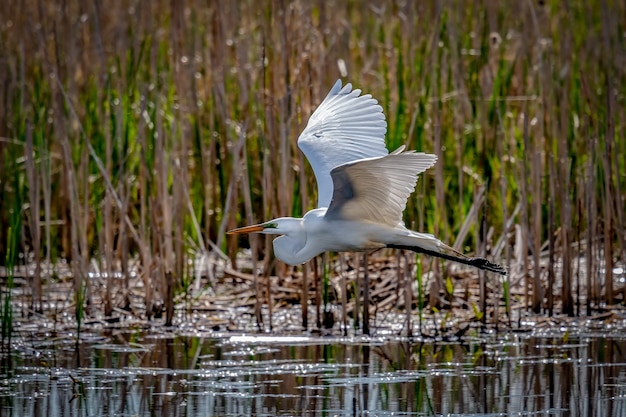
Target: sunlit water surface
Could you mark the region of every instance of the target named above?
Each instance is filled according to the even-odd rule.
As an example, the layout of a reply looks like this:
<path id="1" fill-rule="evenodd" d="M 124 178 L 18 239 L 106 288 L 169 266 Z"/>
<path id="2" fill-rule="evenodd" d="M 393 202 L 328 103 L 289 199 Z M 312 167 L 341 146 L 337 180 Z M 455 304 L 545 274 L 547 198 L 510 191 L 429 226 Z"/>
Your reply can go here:
<path id="1" fill-rule="evenodd" d="M 416 342 L 389 338 L 334 338 L 212 335 L 208 337 L 120 332 L 102 336 L 87 336 L 77 349 L 68 341 L 31 341 L 12 353 L 10 364 L 5 361 L 0 386 L 0 416 L 167 416 L 384 415 L 461 415 L 484 416 L 515 415 L 568 416 L 626 416 L 626 336 L 610 335 L 568 336 L 564 334 L 542 337 L 512 334 L 467 340 L 463 343 Z"/>

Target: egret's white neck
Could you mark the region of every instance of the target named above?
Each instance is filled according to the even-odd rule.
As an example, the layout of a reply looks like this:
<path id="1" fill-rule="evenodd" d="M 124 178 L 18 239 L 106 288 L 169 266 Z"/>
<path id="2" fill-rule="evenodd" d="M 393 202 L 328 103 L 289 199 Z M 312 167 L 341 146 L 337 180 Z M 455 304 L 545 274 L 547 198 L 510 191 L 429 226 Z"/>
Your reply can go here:
<path id="1" fill-rule="evenodd" d="M 278 237 L 273 241 L 274 253 L 278 259 L 290 265 L 297 265 L 305 262 L 309 259 L 303 259 L 301 254 L 306 242 L 306 235 L 303 234 L 296 237 L 285 235 Z"/>
<path id="2" fill-rule="evenodd" d="M 276 219 L 277 227 L 274 229 L 266 229 L 263 233 L 283 235 L 274 239 L 273 244 L 275 256 L 280 260 L 290 265 L 297 265 L 302 264 L 309 260 L 321 252 L 313 245 L 308 244 L 308 235 L 305 220 L 309 216 L 309 212 L 303 219 L 289 217 Z"/>

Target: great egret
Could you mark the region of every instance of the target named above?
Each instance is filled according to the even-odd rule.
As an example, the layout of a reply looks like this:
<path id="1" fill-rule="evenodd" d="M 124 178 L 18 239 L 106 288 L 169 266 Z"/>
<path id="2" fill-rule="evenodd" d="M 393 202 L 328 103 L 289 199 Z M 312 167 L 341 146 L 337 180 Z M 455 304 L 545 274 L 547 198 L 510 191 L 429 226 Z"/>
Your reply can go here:
<path id="1" fill-rule="evenodd" d="M 387 126 L 382 107 L 370 94 L 361 95 L 361 90 L 352 88 L 351 83 L 343 86 L 339 79 L 310 118 L 306 127 L 298 139 L 298 145 L 312 166 L 318 185 L 318 207 L 306 213 L 303 218 L 282 217 L 259 224 L 230 230 L 227 234 L 259 232 L 265 234 L 282 235 L 273 241 L 274 252 L 277 258 L 290 265 L 301 264 L 326 251 L 365 251 L 382 248 L 404 249 L 474 266 L 481 269 L 507 275 L 504 268 L 485 259 L 468 257 L 448 246 L 430 234 L 416 232 L 406 228 L 402 220 L 402 214 L 409 196 L 414 191 L 418 175 L 435 164 L 438 156 L 414 151 L 405 151 L 403 146 L 389 154 L 384 141 Z"/>

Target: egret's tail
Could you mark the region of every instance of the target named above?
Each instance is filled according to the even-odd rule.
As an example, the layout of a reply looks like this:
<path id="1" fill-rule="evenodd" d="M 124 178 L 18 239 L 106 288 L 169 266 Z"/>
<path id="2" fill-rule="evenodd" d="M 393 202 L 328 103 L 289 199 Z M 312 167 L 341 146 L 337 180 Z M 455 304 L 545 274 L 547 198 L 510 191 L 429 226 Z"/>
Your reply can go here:
<path id="1" fill-rule="evenodd" d="M 389 248 L 409 250 L 417 253 L 421 253 L 472 266 L 480 269 L 497 273 L 507 275 L 506 270 L 500 265 L 491 262 L 485 258 L 477 257 L 469 257 L 446 245 L 432 235 L 428 234 L 412 232 L 406 235 L 398 236 L 396 242 L 386 245 Z"/>

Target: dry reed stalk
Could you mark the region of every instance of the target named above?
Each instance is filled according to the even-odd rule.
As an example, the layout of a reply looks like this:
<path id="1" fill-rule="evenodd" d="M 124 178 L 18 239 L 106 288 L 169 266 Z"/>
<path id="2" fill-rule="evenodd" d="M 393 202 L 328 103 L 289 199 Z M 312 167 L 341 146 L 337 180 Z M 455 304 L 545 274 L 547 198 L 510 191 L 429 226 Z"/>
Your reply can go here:
<path id="1" fill-rule="evenodd" d="M 200 224 L 194 210 L 193 203 L 190 196 L 189 187 L 183 187 L 184 197 L 187 205 L 187 209 L 188 213 L 191 218 L 196 235 L 196 244 L 202 253 L 207 253 L 207 248 L 203 238 L 201 229 Z M 213 243 L 212 248 L 217 251 L 219 249 Z M 227 259 L 226 255 L 222 253 L 222 258 Z M 179 165 L 176 169 L 180 170 L 183 168 Z"/>
<path id="2" fill-rule="evenodd" d="M 244 204 L 246 215 L 247 224 L 254 224 L 256 220 L 253 213 L 251 197 L 252 190 L 249 182 L 248 169 L 249 171 L 248 161 L 245 157 L 247 148 L 246 146 L 245 135 L 242 130 L 242 137 L 240 138 L 242 145 L 243 156 L 244 154 L 241 181 L 241 191 L 244 198 Z M 258 252 L 259 238 L 255 236 L 251 236 L 250 241 L 252 256 L 252 265 L 254 280 L 256 302 L 255 303 L 255 316 L 257 320 L 257 326 L 260 331 L 263 325 L 262 312 L 261 314 L 262 300 L 258 269 Z M 239 155 L 235 155 L 234 166 L 238 166 L 242 165 L 238 160 Z"/>
<path id="3" fill-rule="evenodd" d="M 261 312 L 263 300 L 261 283 L 257 273 L 257 280 L 255 283 L 255 294 L 256 298 L 255 309 L 255 315 L 257 319 L 257 325 L 260 331 L 263 323 L 262 310 Z M 263 191 L 268 190 L 271 186 L 272 177 L 271 174 L 271 170 L 267 169 L 263 173 Z M 271 241 L 269 236 L 261 236 L 259 240 L 262 242 L 263 249 L 263 253 L 268 254 L 271 249 Z M 263 194 L 264 218 L 270 218 L 266 216 L 269 206 L 270 194 L 265 192 Z M 269 270 L 270 264 L 270 256 L 265 256 L 263 263 L 263 271 Z M 266 153 L 264 156 L 264 166 L 269 161 L 269 157 Z"/>
<path id="4" fill-rule="evenodd" d="M 347 290 L 348 288 L 346 276 L 347 273 L 345 265 L 345 254 L 340 252 L 339 257 L 339 263 L 340 267 L 339 271 L 341 283 L 340 282 L 341 300 L 341 326 L 343 329 L 343 335 L 346 336 L 348 335 L 348 326 L 347 311 L 348 299 Z"/>
<path id="5" fill-rule="evenodd" d="M 595 204 L 595 200 L 593 191 L 595 187 L 595 176 L 593 170 L 594 161 L 591 154 L 587 161 L 587 165 L 585 185 L 585 192 L 586 196 L 585 203 L 588 216 L 587 220 L 586 239 L 586 293 L 587 291 L 586 315 L 591 317 L 592 306 L 596 301 L 596 296 L 593 278 L 595 266 L 593 255 L 595 245 L 594 244 L 595 217 L 592 215 Z M 588 145 L 588 149 L 595 149 L 593 138 L 589 135 L 587 141 Z"/>
<path id="6" fill-rule="evenodd" d="M 543 299 L 543 289 L 541 279 L 541 268 L 540 264 L 542 221 L 542 204 L 541 181 L 542 174 L 541 149 L 541 141 L 536 137 L 532 142 L 533 145 L 530 177 L 531 175 L 532 215 L 532 239 L 533 261 L 533 288 L 532 311 L 536 313 L 540 312 Z"/>
<path id="7" fill-rule="evenodd" d="M 430 54 L 429 58 L 426 62 L 430 64 L 424 72 L 429 71 L 427 76 L 423 76 L 422 89 L 426 84 L 432 89 L 432 97 L 439 97 L 438 66 L 438 43 L 440 27 L 441 8 L 438 2 L 432 11 L 434 14 L 434 27 L 436 28 L 428 45 Z M 437 155 L 440 162 L 435 165 L 435 191 L 437 207 L 444 207 L 443 194 L 444 190 L 443 185 L 443 173 L 441 163 L 443 152 L 441 145 L 440 125 L 441 121 L 441 106 L 439 102 L 436 102 L 432 109 L 434 113 L 432 122 L 433 124 L 433 141 L 434 151 Z M 438 259 L 431 260 L 431 267 L 434 274 L 434 278 L 427 290 L 429 294 L 428 299 L 431 307 L 436 307 L 440 306 L 439 295 L 442 287 L 441 276 Z M 434 233 L 439 234 L 441 218 L 437 213 L 434 217 Z M 422 229 L 424 222 L 421 211 L 418 226 Z M 385 101 L 389 101 L 387 97 Z"/>
<path id="8" fill-rule="evenodd" d="M 267 306 L 268 312 L 268 319 L 267 321 L 268 325 L 268 329 L 270 332 L 273 331 L 273 303 L 272 288 L 272 284 L 270 274 L 271 268 L 264 268 L 264 272 L 263 276 L 265 283 L 265 302 Z M 278 276 L 281 278 L 283 276 Z"/>
<path id="9" fill-rule="evenodd" d="M 468 236 L 472 226 L 475 225 L 480 209 L 485 205 L 485 196 L 486 188 L 484 185 L 480 185 L 475 191 L 471 206 L 465 217 L 452 247 L 456 250 L 461 250 L 463 242 Z"/>
<path id="10" fill-rule="evenodd" d="M 363 326 L 362 330 L 364 335 L 370 335 L 370 289 L 369 273 L 368 254 L 363 252 L 362 257 L 362 276 L 363 300 Z"/>
<path id="11" fill-rule="evenodd" d="M 79 259 L 82 271 L 84 271 L 83 284 L 86 290 L 80 289 L 85 292 L 85 312 L 89 315 L 93 314 L 92 305 L 92 280 L 89 279 L 88 268 L 90 261 L 88 234 L 91 208 L 90 201 L 91 190 L 89 186 L 89 153 L 83 152 L 80 157 L 80 163 L 78 171 L 78 178 L 80 179 L 82 191 L 82 210 L 79 209 L 81 225 L 80 230 L 82 231 L 78 236 L 80 243 L 81 255 Z"/>
<path id="12" fill-rule="evenodd" d="M 309 293 L 309 270 L 310 262 L 306 262 L 302 267 L 302 288 L 300 300 L 301 304 L 302 327 L 306 331 L 308 328 L 308 315 Z M 302 152 L 298 152 L 299 179 L 300 185 L 300 197 L 303 213 L 307 211 L 309 207 L 308 190 L 306 174 L 306 170 L 305 168 L 307 163 Z M 309 109 L 314 109 L 313 94 L 313 86 L 311 60 L 310 57 L 306 60 L 307 64 L 307 71 L 309 92 Z"/>
<path id="13" fill-rule="evenodd" d="M 274 124 L 274 119 L 268 115 L 273 114 L 272 109 L 271 97 L 269 92 L 271 81 L 268 86 L 268 78 L 266 61 L 270 58 L 266 54 L 267 29 L 264 25 L 262 33 L 262 46 L 261 63 L 262 69 L 261 90 L 263 107 L 265 116 L 262 121 L 263 131 L 263 137 L 267 139 L 269 143 L 260 143 L 264 151 L 268 149 L 276 149 L 275 139 Z M 264 152 L 262 164 L 263 169 L 262 176 L 262 196 L 263 218 L 268 219 L 273 218 L 274 211 L 272 206 L 275 204 L 274 194 L 275 190 L 271 160 L 271 156 L 269 152 Z M 255 309 L 255 315 L 257 318 L 257 325 L 260 330 L 262 323 L 262 316 L 261 312 L 262 304 L 262 291 L 260 281 L 255 281 L 255 294 L 256 298 Z M 267 255 L 271 249 L 269 236 L 262 237 L 263 247 L 263 253 L 266 254 L 263 264 L 263 271 L 268 270 L 270 263 L 270 257 Z"/>
<path id="14" fill-rule="evenodd" d="M 353 255 L 354 269 L 356 272 L 356 277 L 354 285 L 355 289 L 354 294 L 354 305 L 353 314 L 354 328 L 359 329 L 361 326 L 360 316 L 361 306 L 362 283 L 360 277 L 360 272 L 362 255 L 358 254 Z"/>
<path id="15" fill-rule="evenodd" d="M 274 153 L 278 150 L 275 160 L 278 168 L 277 194 L 278 200 L 278 213 L 282 216 L 291 213 L 292 202 L 293 178 L 291 167 L 291 143 L 289 123 L 291 116 L 291 82 L 290 78 L 288 52 L 290 45 L 286 27 L 286 11 L 281 3 L 278 9 L 272 12 L 274 20 L 270 26 L 270 37 L 274 28 L 279 30 L 280 46 L 279 50 L 280 62 L 275 62 L 274 69 L 269 77 L 272 81 L 271 86 L 274 93 L 283 93 L 275 98 L 280 116 L 278 120 L 278 141 L 272 149 Z M 277 24 L 278 28 L 273 27 Z"/>
<path id="16" fill-rule="evenodd" d="M 128 234 L 126 228 L 126 223 L 120 220 L 119 227 L 118 259 L 120 259 L 120 269 L 122 274 L 123 286 L 121 308 L 126 311 L 131 311 L 131 304 L 130 291 L 131 281 L 129 261 L 129 243 Z M 120 217 L 126 217 L 128 214 L 130 199 L 128 193 L 128 189 L 125 181 L 121 187 L 120 194 L 123 204 Z"/>
<path id="17" fill-rule="evenodd" d="M 319 257 L 312 258 L 312 266 L 314 274 L 314 293 L 316 317 L 316 327 L 318 330 L 322 328 L 321 301 L 320 282 L 320 277 L 318 265 L 318 261 Z"/>
<path id="18" fill-rule="evenodd" d="M 525 111 L 523 114 L 523 135 L 524 151 L 522 161 L 520 165 L 520 173 L 518 180 L 520 187 L 520 201 L 522 201 L 521 230 L 521 274 L 524 280 L 525 296 L 525 304 L 526 308 L 530 308 L 530 281 L 528 271 L 528 256 L 530 235 L 530 226 L 528 202 L 528 194 L 527 190 L 528 186 L 528 156 L 530 143 L 529 134 L 529 120 L 528 115 Z"/>
<path id="19" fill-rule="evenodd" d="M 403 254 L 401 249 L 396 252 L 396 277 L 395 292 L 394 296 L 397 304 L 399 304 L 400 291 L 405 287 L 404 281 L 405 277 L 403 272 L 401 268 L 401 258 Z"/>
<path id="20" fill-rule="evenodd" d="M 468 95 L 468 91 L 463 78 L 463 64 L 456 48 L 451 48 L 450 52 L 451 58 L 451 67 L 454 90 L 459 93 L 458 99 L 454 101 L 453 107 L 455 130 L 461 132 L 464 128 L 465 120 L 471 116 L 471 103 Z M 459 210 L 464 207 L 464 180 L 465 174 L 463 171 L 465 160 L 464 156 L 466 143 L 465 139 L 465 135 L 460 135 L 455 144 L 456 158 L 456 166 L 458 186 L 458 194 L 457 198 Z M 451 19 L 448 23 L 448 36 L 451 46 L 459 43 L 457 31 L 458 20 Z M 461 247 L 454 246 L 457 250 Z M 459 242 L 458 234 L 456 242 Z M 471 216 L 467 215 L 466 219 Z"/>
<path id="21" fill-rule="evenodd" d="M 549 169 L 549 182 L 548 187 L 550 195 L 548 206 L 548 234 L 549 244 L 548 255 L 549 259 L 548 264 L 548 278 L 547 303 L 548 315 L 551 317 L 554 311 L 554 304 L 555 258 L 556 219 L 555 208 L 555 204 L 557 189 L 557 176 L 553 156 L 547 156 Z"/>
<path id="22" fill-rule="evenodd" d="M 193 214 L 187 212 L 185 201 L 189 194 L 190 182 L 188 176 L 190 169 L 188 160 L 190 153 L 189 144 L 191 135 L 190 130 L 189 121 L 181 115 L 182 124 L 178 126 L 180 130 L 180 138 L 178 151 L 172 172 L 173 182 L 178 185 L 173 187 L 173 196 L 175 207 L 175 227 L 174 234 L 175 256 L 175 278 L 179 289 L 184 280 L 193 275 L 187 275 L 185 271 L 187 263 L 187 255 L 185 238 L 186 222 L 187 215 L 193 218 Z"/>
<path id="23" fill-rule="evenodd" d="M 207 130 L 207 134 L 202 134 L 199 128 L 200 160 L 201 164 L 200 175 L 203 185 L 203 190 L 202 194 L 204 205 L 203 215 L 204 233 L 207 238 L 217 243 L 218 238 L 217 213 L 219 199 L 218 195 L 221 190 L 219 183 L 220 172 L 217 165 L 220 158 L 218 151 L 219 141 L 213 136 L 217 131 L 217 121 L 218 115 L 222 109 L 213 105 L 215 98 L 211 93 L 215 70 L 206 74 L 205 79 L 201 77 L 199 81 L 201 96 L 205 98 L 204 111 Z M 212 4 L 208 6 L 207 19 L 211 24 L 211 29 L 205 35 L 206 46 L 202 61 L 207 67 L 219 69 L 217 60 L 221 57 L 216 49 L 224 46 L 223 40 L 219 38 L 220 28 L 217 14 L 218 4 Z"/>
<path id="24" fill-rule="evenodd" d="M 114 282 L 113 277 L 114 269 L 113 265 L 114 237 L 113 211 L 112 202 L 111 189 L 105 188 L 104 198 L 102 210 L 102 234 L 100 242 L 101 244 L 101 254 L 104 258 L 104 268 L 100 267 L 100 272 L 106 276 L 103 300 L 104 307 L 103 312 L 105 317 L 111 317 L 115 306 L 112 297 Z M 105 111 L 104 131 L 105 149 L 105 168 L 108 178 L 113 178 L 113 169 L 112 130 L 110 124 L 111 115 L 108 113 L 108 107 Z M 94 1 L 92 14 L 94 23 L 94 35 L 99 65 L 103 68 L 106 66 L 104 57 L 103 44 L 100 27 L 100 6 L 99 1 Z M 101 72 L 99 82 L 105 85 L 106 72 Z M 113 99 L 107 94 L 106 101 Z M 104 96 L 99 98 L 104 101 Z M 103 92 L 98 92 L 99 96 Z"/>
<path id="25" fill-rule="evenodd" d="M 304 331 L 308 331 L 308 316 L 309 294 L 309 274 L 311 262 L 307 262 L 302 265 L 302 278 L 300 292 L 301 314 L 301 324 Z"/>
<path id="26" fill-rule="evenodd" d="M 114 304 L 112 297 L 114 283 L 113 274 L 114 229 L 112 207 L 112 198 L 110 189 L 105 189 L 103 213 L 103 238 L 104 242 L 102 250 L 105 260 L 105 267 L 103 271 L 106 275 L 104 301 L 104 313 L 105 317 L 111 317 L 113 312 Z M 112 133 L 109 125 L 110 115 L 106 113 L 105 130 L 105 169 L 109 178 L 113 178 L 113 166 Z"/>
<path id="27" fill-rule="evenodd" d="M 517 204 L 511 216 L 509 214 L 509 207 L 507 201 L 508 188 L 506 176 L 502 171 L 500 178 L 500 183 L 501 203 L 503 210 L 504 225 L 501 237 L 501 242 L 505 249 L 505 267 L 509 272 L 505 278 L 506 291 L 504 295 L 505 297 L 505 313 L 508 320 L 508 327 L 511 328 L 511 276 L 513 271 L 511 267 L 512 255 L 512 248 L 509 242 L 514 219 L 517 218 L 517 214 L 520 208 L 520 203 Z M 492 253 L 494 257 L 499 258 L 501 254 L 501 245 L 496 244 L 495 249 Z M 509 153 L 515 146 L 511 141 L 511 137 L 508 137 L 506 141 Z M 504 145 L 498 151 L 501 161 L 505 162 L 504 153 Z M 514 176 L 513 168 L 508 174 Z M 506 164 L 507 167 L 513 164 Z"/>
<path id="28" fill-rule="evenodd" d="M 148 179 L 152 177 L 152 173 L 148 166 L 147 157 L 146 152 L 141 152 L 140 156 L 139 173 L 138 177 L 140 198 L 139 201 L 139 232 L 135 231 L 135 241 L 138 245 L 141 256 L 141 264 L 142 268 L 140 272 L 144 286 L 144 293 L 146 316 L 149 320 L 152 316 L 153 298 L 153 294 L 152 271 L 154 267 L 150 242 L 153 237 L 150 215 L 152 211 L 149 208 L 149 190 Z M 138 138 L 141 148 L 145 150 L 149 149 L 147 134 L 143 134 L 144 130 L 144 118 L 140 118 L 140 122 Z M 125 222 L 132 235 L 134 227 L 132 223 Z M 145 103 L 141 109 L 142 113 L 146 112 Z"/>
<path id="29" fill-rule="evenodd" d="M 626 223 L 624 217 L 625 210 L 624 207 L 624 200 L 621 196 L 625 195 L 623 187 L 619 178 L 616 178 L 615 191 L 615 210 L 617 220 L 617 224 L 615 230 L 619 247 L 619 252 L 615 255 L 624 262 L 626 259 Z M 623 151 L 621 152 L 613 152 L 613 161 L 614 167 L 613 172 L 620 172 L 619 168 L 618 155 L 624 153 Z M 622 302 L 626 302 L 626 285 L 622 285 Z"/>
<path id="30" fill-rule="evenodd" d="M 154 230 L 159 231 L 156 236 L 159 250 L 158 281 L 158 292 L 162 299 L 166 313 L 166 321 L 172 318 L 167 316 L 173 309 L 173 273 L 174 267 L 173 222 L 173 213 L 169 190 L 169 167 L 171 163 L 171 158 L 169 144 L 165 142 L 171 137 L 166 135 L 161 114 L 157 111 L 156 120 L 152 122 L 155 126 L 155 135 L 154 139 L 155 153 L 156 195 L 153 203 L 159 209 L 153 211 L 153 224 Z"/>
<path id="31" fill-rule="evenodd" d="M 600 273 L 602 269 L 601 255 L 602 251 L 602 240 L 595 236 L 596 244 L 594 244 L 592 253 L 594 266 L 594 273 L 595 279 L 592 280 L 592 289 L 593 299 L 596 309 L 602 301 L 603 290 L 602 290 L 603 284 Z M 601 146 L 599 126 L 595 125 L 594 128 L 594 135 L 592 140 L 595 158 L 595 163 L 601 163 L 601 152 L 600 150 Z M 591 204 L 593 213 L 597 213 L 601 208 L 602 200 L 598 201 L 597 193 L 590 189 L 591 199 Z M 601 217 L 600 216 L 593 222 L 593 233 L 599 235 L 602 229 Z M 597 177 L 593 179 L 594 190 L 600 184 L 599 180 Z M 597 167 L 595 167 L 596 171 L 593 176 L 597 176 Z"/>
<path id="32" fill-rule="evenodd" d="M 532 149 L 528 149 L 527 152 L 531 152 L 533 156 L 530 173 L 531 178 L 532 214 L 532 230 L 533 256 L 534 266 L 532 311 L 536 313 L 540 312 L 543 299 L 543 288 L 541 283 L 540 264 L 540 252 L 542 228 L 542 186 L 541 181 L 545 168 L 542 164 L 541 156 L 542 150 L 542 145 L 546 145 L 544 128 L 545 116 L 542 110 L 542 107 L 538 107 L 536 117 L 538 121 L 538 131 L 532 142 Z M 544 106 L 546 105 L 548 99 L 544 79 L 548 70 L 544 64 L 542 51 L 539 49 L 536 54 L 537 62 L 537 72 L 539 95 Z M 527 3 L 530 16 L 535 37 L 535 47 L 539 47 L 539 40 L 542 38 L 539 20 L 534 4 L 529 0 Z"/>
<path id="33" fill-rule="evenodd" d="M 555 133 L 557 150 L 557 161 L 556 165 L 557 177 L 553 179 L 557 188 L 556 195 L 560 196 L 559 201 L 561 213 L 561 220 L 558 226 L 561 250 L 562 265 L 561 272 L 561 313 L 573 316 L 574 312 L 572 288 L 572 262 L 573 258 L 571 241 L 572 231 L 572 206 L 575 202 L 575 193 L 571 189 L 571 159 L 568 154 L 567 131 L 569 113 L 571 112 L 571 105 L 564 90 L 559 100 L 560 116 L 560 124 L 558 133 Z M 568 66 L 571 53 L 571 36 L 567 36 L 562 46 L 562 55 Z"/>
<path id="34" fill-rule="evenodd" d="M 604 216 L 604 245 L 606 293 L 607 297 L 606 302 L 611 306 L 614 302 L 614 285 L 613 278 L 614 262 L 613 258 L 614 252 L 614 231 L 616 214 L 614 211 L 620 204 L 616 202 L 622 199 L 618 194 L 614 194 L 615 188 L 619 189 L 619 177 L 617 177 L 617 187 L 614 186 L 613 179 L 616 177 L 613 172 L 612 156 L 615 151 L 615 109 L 614 62 L 611 58 L 619 53 L 614 50 L 609 30 L 615 31 L 614 22 L 615 16 L 608 9 L 607 1 L 601 1 L 601 13 L 602 27 L 601 34 L 602 38 L 604 69 L 605 69 L 604 80 L 606 100 L 606 113 L 604 122 L 606 126 L 604 152 L 602 156 L 602 163 L 605 177 Z M 623 242 L 623 229 L 617 229 L 620 236 L 617 241 Z"/>
<path id="35" fill-rule="evenodd" d="M 65 173 L 68 183 L 70 218 L 71 246 L 72 268 L 74 283 L 74 291 L 77 295 L 81 291 L 85 272 L 82 267 L 83 263 L 80 261 L 81 257 L 81 251 L 79 247 L 80 241 L 78 237 L 80 228 L 79 219 L 79 212 L 80 208 L 78 204 L 74 166 L 71 157 L 71 148 L 67 136 L 63 136 L 61 141 L 62 151 L 64 156 L 65 168 Z"/>
<path id="36" fill-rule="evenodd" d="M 40 203 L 39 180 L 35 163 L 35 152 L 33 142 L 33 135 L 31 122 L 27 118 L 26 123 L 26 137 L 25 158 L 26 172 L 29 185 L 30 225 L 32 248 L 34 254 L 35 268 L 33 277 L 29 279 L 32 290 L 31 305 L 31 310 L 39 313 L 42 312 L 41 249 L 40 224 Z"/>
<path id="37" fill-rule="evenodd" d="M 613 259 L 614 249 L 613 244 L 614 218 L 613 211 L 614 201 L 619 198 L 613 196 L 612 178 L 613 178 L 611 158 L 613 151 L 613 139 L 614 137 L 611 93 L 612 89 L 611 82 L 608 76 L 606 77 L 607 97 L 607 130 L 604 142 L 604 151 L 601 155 L 604 174 L 604 185 L 603 208 L 604 217 L 603 222 L 604 244 L 604 261 L 606 302 L 611 306 L 614 302 L 614 291 L 613 274 L 614 264 Z"/>
<path id="38" fill-rule="evenodd" d="M 500 172 L 498 173 L 502 214 L 504 221 L 502 234 L 500 239 L 507 240 L 508 234 L 508 230 L 509 208 L 506 200 L 507 188 L 505 173 L 508 158 L 504 158 L 504 146 L 509 143 L 503 123 L 499 107 L 497 113 L 500 133 L 496 136 L 502 135 L 500 139 L 496 139 L 496 151 L 498 159 L 500 162 Z M 497 278 L 497 292 L 494 306 L 495 314 L 496 329 L 498 328 L 499 306 L 499 300 L 506 297 L 503 290 L 503 279 Z M 510 245 L 506 245 L 507 251 L 505 258 L 505 268 L 510 268 Z M 500 257 L 500 253 L 496 253 L 498 246 L 497 244 L 491 251 L 492 256 Z M 508 308 L 509 304 L 508 299 L 505 298 L 506 314 L 510 321 L 509 311 Z M 510 289 L 510 271 L 505 278 L 507 288 Z"/>
<path id="39" fill-rule="evenodd" d="M 439 266 L 440 261 L 437 257 L 432 263 L 433 267 L 434 276 L 429 289 L 429 305 L 433 308 L 441 308 L 440 295 L 441 291 L 444 286 L 442 282 L 443 278 Z M 445 206 L 444 189 L 445 188 L 443 176 L 443 164 L 439 163 L 435 165 L 435 186 L 437 206 L 443 210 L 437 210 L 437 213 L 442 213 Z M 437 109 L 435 112 L 434 139 L 434 147 L 439 161 L 443 160 L 443 151 L 441 141 L 439 118 L 439 112 Z M 439 214 L 435 216 L 434 235 L 439 236 L 441 230 L 439 226 L 442 220 Z"/>
<path id="40" fill-rule="evenodd" d="M 581 262 L 582 254 L 581 243 L 582 239 L 579 238 L 577 243 L 576 252 L 576 309 L 576 316 L 580 316 L 581 312 L 580 308 L 581 308 Z M 582 208 L 584 203 L 579 195 L 576 200 L 577 206 L 576 236 L 581 236 L 582 232 Z M 583 189 L 584 180 L 579 178 L 577 189 Z"/>
<path id="41" fill-rule="evenodd" d="M 413 296 L 412 284 L 413 280 L 411 272 L 412 269 L 409 260 L 410 259 L 406 251 L 402 251 L 402 256 L 398 260 L 403 259 L 404 268 L 402 269 L 404 280 L 404 304 L 406 316 L 406 321 L 407 337 L 412 338 L 413 336 L 412 310 Z M 399 261 L 398 267 L 399 271 L 401 268 L 401 264 Z"/>
<path id="42" fill-rule="evenodd" d="M 43 156 L 41 160 L 39 176 L 42 182 L 42 187 L 44 214 L 45 246 L 45 259 L 46 265 L 52 265 L 52 260 L 51 254 L 52 248 L 52 236 L 51 232 L 52 218 L 52 183 L 51 179 L 52 175 L 51 170 L 52 163 L 51 161 L 52 157 L 47 148 L 45 150 L 41 149 Z M 49 143 L 49 139 L 44 139 L 42 144 L 45 148 Z"/>
<path id="43" fill-rule="evenodd" d="M 269 150 L 274 154 L 278 149 L 278 154 L 274 156 L 274 166 L 278 168 L 278 181 L 272 184 L 276 190 L 278 216 L 290 215 L 292 211 L 294 195 L 294 178 L 292 166 L 292 142 L 290 125 L 292 117 L 293 107 L 290 57 L 292 52 L 291 38 L 288 34 L 287 22 L 288 18 L 287 14 L 292 11 L 280 0 L 278 4 L 272 3 L 271 19 L 268 23 L 268 37 L 278 42 L 279 49 L 277 54 L 268 54 L 269 60 L 275 70 L 270 72 L 271 88 L 275 102 L 273 107 L 278 110 L 279 117 L 276 124 L 277 130 L 277 143 Z M 270 329 L 272 328 L 272 315 L 273 309 L 270 290 L 272 282 L 268 279 L 266 283 Z M 284 280 L 287 268 L 283 262 L 277 262 L 276 266 L 279 279 Z M 268 238 L 268 249 L 266 253 L 270 253 Z"/>
<path id="44" fill-rule="evenodd" d="M 475 221 L 476 225 L 478 225 L 476 233 L 477 237 L 477 247 L 476 249 L 478 256 L 484 257 L 486 252 L 486 247 L 487 241 L 486 234 L 487 232 L 485 215 L 486 207 L 482 206 L 477 212 L 477 215 Z M 483 329 L 486 325 L 488 296 L 487 291 L 487 276 L 486 271 L 481 270 L 479 273 L 479 308 L 482 314 L 481 319 Z M 474 192 L 474 200 L 479 200 L 476 198 L 478 192 L 475 187 Z"/>
<path id="45" fill-rule="evenodd" d="M 501 255 L 503 250 L 506 251 L 507 247 L 510 253 L 516 249 L 510 246 L 509 242 L 511 238 L 512 230 L 516 225 L 514 222 L 519 218 L 522 206 L 522 205 L 519 201 L 512 212 L 507 218 L 504 224 L 504 230 L 508 230 L 509 234 L 502 234 L 492 249 L 492 257 L 497 260 Z M 509 276 L 513 275 L 513 276 L 517 275 L 513 269 L 512 272 Z M 519 263 L 516 260 L 516 264 L 521 265 L 521 259 Z M 512 258 L 513 254 L 508 254 Z"/>

